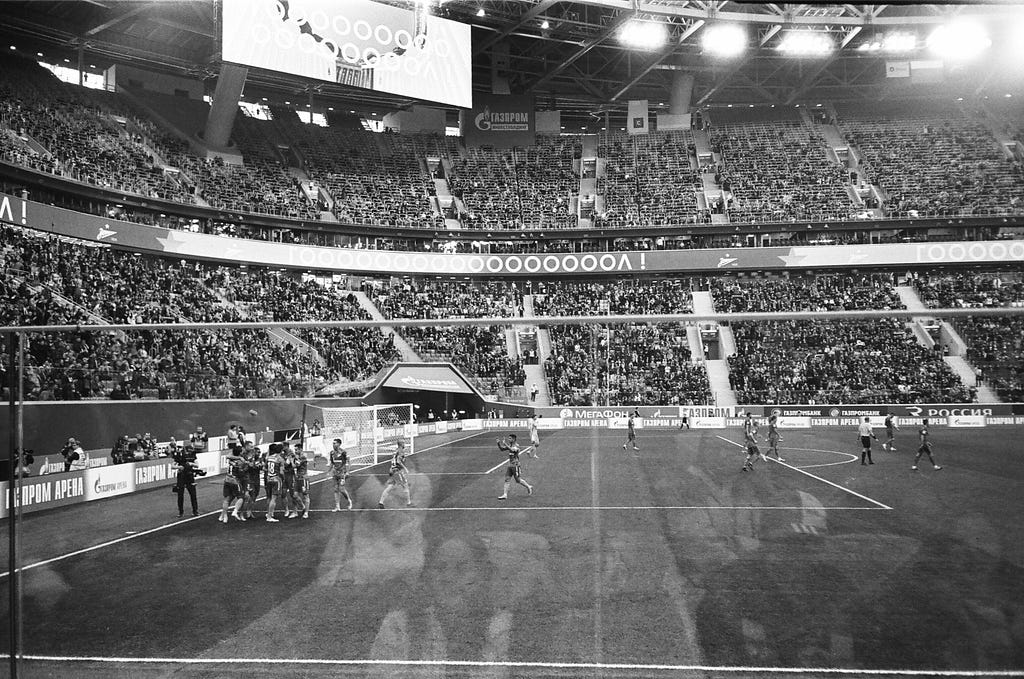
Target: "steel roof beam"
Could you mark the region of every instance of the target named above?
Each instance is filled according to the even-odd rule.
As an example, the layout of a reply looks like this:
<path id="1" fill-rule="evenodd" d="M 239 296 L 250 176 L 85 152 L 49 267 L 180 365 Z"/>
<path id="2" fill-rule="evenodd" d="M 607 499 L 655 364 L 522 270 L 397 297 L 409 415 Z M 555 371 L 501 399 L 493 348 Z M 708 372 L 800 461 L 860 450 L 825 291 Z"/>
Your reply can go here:
<path id="1" fill-rule="evenodd" d="M 772 24 L 780 21 L 777 13 L 759 13 L 716 10 L 704 10 L 686 6 L 662 5 L 640 0 L 635 4 L 629 0 L 577 0 L 583 4 L 623 10 L 635 10 L 640 13 L 696 19 L 712 19 L 730 22 Z M 941 15 L 880 16 L 876 15 L 852 16 L 800 16 L 796 14 L 805 5 L 798 5 L 796 10 L 787 15 L 787 22 L 797 26 L 854 26 L 879 25 L 892 26 L 925 24 L 930 25 L 942 23 L 947 20 L 950 14 L 963 14 L 964 6 L 952 6 Z M 972 10 L 983 6 L 987 11 L 970 15 L 981 19 L 1015 17 L 1018 9 L 1016 5 L 996 5 L 972 6 Z M 877 12 L 884 10 L 889 5 L 878 5 Z"/>
<path id="2" fill-rule="evenodd" d="M 558 65 L 541 76 L 527 88 L 531 90 L 541 86 L 560 73 L 571 64 L 588 53 L 602 42 L 612 36 L 624 24 L 635 15 L 631 12 L 625 12 L 620 15 L 601 33 L 588 41 L 575 52 L 564 60 Z"/>
<path id="3" fill-rule="evenodd" d="M 710 98 L 724 87 L 729 80 L 748 64 L 750 60 L 756 56 L 756 50 L 748 50 L 744 57 L 738 61 L 722 75 L 718 78 L 713 86 L 696 102 L 696 106 L 698 107 L 706 103 Z M 759 47 L 764 47 L 781 29 L 783 25 L 777 24 L 771 27 L 759 40 Z"/>
<path id="4" fill-rule="evenodd" d="M 657 53 L 647 63 L 634 77 L 614 94 L 613 94 L 610 101 L 615 101 L 643 78 L 662 62 L 666 58 L 670 55 L 692 35 L 707 23 L 702 20 L 698 20 L 683 31 L 678 38 L 669 42 L 667 46 Z"/>
<path id="5" fill-rule="evenodd" d="M 141 13 L 149 8 L 150 2 L 137 5 L 105 22 L 91 28 L 80 34 L 84 37 L 90 37 L 121 23 Z"/>
<path id="6" fill-rule="evenodd" d="M 512 24 L 505 28 L 495 35 L 489 38 L 482 44 L 473 50 L 473 56 L 480 54 L 510 35 L 529 22 L 560 1 L 561 0 L 540 0 L 542 1 L 532 7 L 523 14 L 516 23 Z"/>

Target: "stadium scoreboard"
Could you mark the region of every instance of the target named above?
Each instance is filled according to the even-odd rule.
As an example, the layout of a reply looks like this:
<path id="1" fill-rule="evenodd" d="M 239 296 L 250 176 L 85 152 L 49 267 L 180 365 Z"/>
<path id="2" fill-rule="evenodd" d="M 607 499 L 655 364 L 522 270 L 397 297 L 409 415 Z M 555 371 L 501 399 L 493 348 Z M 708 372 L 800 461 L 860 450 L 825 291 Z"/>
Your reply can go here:
<path id="1" fill-rule="evenodd" d="M 413 10 L 365 0 L 223 0 L 222 56 L 229 62 L 421 100 L 468 108 L 472 106 L 471 65 L 471 29 L 469 25 L 437 17 L 429 13 L 428 3 L 417 3 Z"/>

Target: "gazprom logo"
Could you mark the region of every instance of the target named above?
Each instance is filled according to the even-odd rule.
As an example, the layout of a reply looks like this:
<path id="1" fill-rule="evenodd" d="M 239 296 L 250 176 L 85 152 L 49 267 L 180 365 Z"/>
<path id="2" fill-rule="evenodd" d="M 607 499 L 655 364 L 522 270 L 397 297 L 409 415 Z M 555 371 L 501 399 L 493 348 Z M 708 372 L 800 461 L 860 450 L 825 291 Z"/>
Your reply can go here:
<path id="1" fill-rule="evenodd" d="M 475 117 L 474 122 L 477 128 L 483 131 L 489 131 L 491 128 L 490 116 L 491 117 L 489 106 L 486 106 L 482 112 Z"/>

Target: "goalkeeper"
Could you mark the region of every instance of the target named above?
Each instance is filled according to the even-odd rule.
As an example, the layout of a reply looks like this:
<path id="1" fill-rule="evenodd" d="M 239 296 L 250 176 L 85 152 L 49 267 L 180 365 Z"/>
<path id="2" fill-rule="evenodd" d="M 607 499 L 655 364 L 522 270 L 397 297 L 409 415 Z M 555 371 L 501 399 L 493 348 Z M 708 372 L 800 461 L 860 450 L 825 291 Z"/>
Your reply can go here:
<path id="1" fill-rule="evenodd" d="M 501 439 L 497 439 L 498 448 L 508 454 L 508 465 L 506 469 L 506 473 L 503 492 L 498 499 L 507 499 L 510 484 L 513 479 L 519 484 L 523 486 L 527 489 L 529 495 L 532 495 L 533 488 L 521 475 L 520 457 L 521 451 L 517 443 L 517 438 L 515 434 L 509 434 L 507 438 L 507 443 Z"/>

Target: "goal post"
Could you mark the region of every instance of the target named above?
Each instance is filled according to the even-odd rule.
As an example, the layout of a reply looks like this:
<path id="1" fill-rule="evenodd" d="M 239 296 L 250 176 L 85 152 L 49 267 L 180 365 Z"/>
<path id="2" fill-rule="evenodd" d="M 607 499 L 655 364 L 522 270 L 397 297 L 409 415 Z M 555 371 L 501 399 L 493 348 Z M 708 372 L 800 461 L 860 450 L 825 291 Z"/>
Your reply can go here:
<path id="1" fill-rule="evenodd" d="M 328 457 L 334 439 L 340 439 L 352 462 L 356 464 L 375 464 L 394 453 L 399 441 L 403 441 L 409 454 L 414 453 L 415 426 L 412 404 L 392 404 L 351 407 L 327 407 L 305 403 L 303 407 L 303 448 L 314 452 L 315 456 Z"/>

